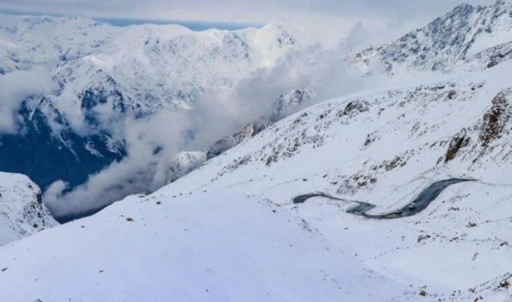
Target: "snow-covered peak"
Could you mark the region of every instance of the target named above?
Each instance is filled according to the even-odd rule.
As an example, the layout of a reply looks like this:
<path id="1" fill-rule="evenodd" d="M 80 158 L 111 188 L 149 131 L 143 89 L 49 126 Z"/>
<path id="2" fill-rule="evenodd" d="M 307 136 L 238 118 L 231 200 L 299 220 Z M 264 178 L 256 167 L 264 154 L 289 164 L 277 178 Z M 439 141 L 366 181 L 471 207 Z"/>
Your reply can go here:
<path id="1" fill-rule="evenodd" d="M 372 68 L 380 68 L 391 74 L 402 73 L 404 69 L 408 72 L 413 71 L 447 71 L 460 68 L 468 61 L 473 61 L 485 51 L 489 49 L 512 41 L 510 33 L 512 29 L 512 2 L 498 0 L 495 4 L 487 6 L 475 6 L 467 4 L 460 5 L 447 14 L 434 20 L 426 26 L 411 32 L 391 43 L 367 49 L 358 54 L 356 61 L 362 64 L 363 70 L 372 70 Z M 480 69 L 485 68 L 489 61 L 479 62 Z"/>
<path id="2" fill-rule="evenodd" d="M 270 23 L 258 30 L 253 32 L 254 34 L 252 39 L 255 47 L 262 53 L 261 61 L 262 59 L 262 67 L 270 67 L 278 62 L 278 59 L 290 51 L 289 50 L 297 47 L 297 44 L 303 44 L 305 41 L 303 32 L 293 25 L 282 22 L 277 22 L 273 23 Z"/>
<path id="3" fill-rule="evenodd" d="M 388 71 L 451 71 L 466 63 L 478 72 L 445 75 L 414 85 L 408 81 L 396 86 L 341 97 L 305 109 L 272 125 L 250 124 L 236 135 L 225 137 L 205 152 L 182 152 L 170 163 L 154 160 L 140 174 L 114 170 L 115 177 L 126 177 L 130 190 L 155 179 L 145 171 L 165 167 L 157 176 L 170 181 L 199 168 L 149 196 L 131 196 L 92 216 L 0 248 L 0 300 L 121 300 L 125 301 L 158 300 L 176 296 L 178 300 L 353 301 L 471 301 L 501 297 L 510 301 L 511 260 L 511 184 L 512 86 L 509 77 L 512 66 L 507 53 L 510 7 L 505 1 L 487 7 L 463 6 L 393 43 L 364 52 L 358 57 L 363 64 L 384 64 Z M 165 106 L 182 105 L 193 111 L 193 100 L 206 90 L 228 88 L 259 68 L 274 64 L 301 43 L 286 28 L 273 24 L 258 30 L 192 32 L 177 26 L 132 26 L 106 36 L 105 43 L 92 52 L 78 46 L 65 60 L 58 58 L 52 74 L 60 87 L 41 102 L 83 114 L 93 126 L 101 118 L 95 114 L 111 110 L 110 118 L 124 115 L 128 111 L 150 114 Z M 282 95 L 275 104 L 277 120 L 308 103 L 314 92 L 296 89 Z M 108 136 L 86 142 L 86 152 L 102 157 L 99 146 Z M 16 38 L 2 37 L 7 50 L 22 57 L 26 50 L 16 52 Z M 440 181 L 466 180 L 448 188 L 427 190 Z M 165 129 L 148 127 L 135 133 L 165 134 Z M 35 62 L 13 59 L 12 69 Z M 417 199 L 431 199 L 420 210 Z M 47 43 L 38 48 L 56 54 Z M 487 38 L 502 44 L 487 46 Z M 99 177 L 94 184 L 103 183 L 108 177 Z M 367 207 L 358 214 L 353 207 Z M 74 47 L 73 38 L 65 43 Z M 158 145 L 151 152 L 162 152 Z M 118 189 L 115 184 L 106 191 Z"/>
<path id="4" fill-rule="evenodd" d="M 64 61 L 76 59 L 94 52 L 108 42 L 119 29 L 112 26 L 82 17 L 60 17 L 38 16 L 15 16 L 2 14 L 0 18 L 0 40 L 8 42 L 15 46 L 0 52 L 0 68 L 7 72 L 17 69 L 26 69 L 39 64 L 55 64 L 60 61 Z"/>

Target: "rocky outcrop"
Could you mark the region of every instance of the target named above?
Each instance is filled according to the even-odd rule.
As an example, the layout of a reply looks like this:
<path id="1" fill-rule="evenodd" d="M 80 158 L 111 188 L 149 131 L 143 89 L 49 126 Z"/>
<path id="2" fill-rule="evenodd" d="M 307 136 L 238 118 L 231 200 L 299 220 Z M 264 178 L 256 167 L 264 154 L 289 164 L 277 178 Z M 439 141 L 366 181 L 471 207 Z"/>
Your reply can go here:
<path id="1" fill-rule="evenodd" d="M 470 142 L 470 138 L 466 135 L 466 131 L 465 129 L 460 132 L 454 136 L 450 142 L 448 149 L 445 156 L 445 163 L 446 163 L 454 159 L 457 155 L 461 149 L 468 146 Z"/>
<path id="2" fill-rule="evenodd" d="M 511 91 L 499 93 L 492 101 L 492 105 L 490 109 L 486 112 L 484 116 L 482 125 L 480 129 L 479 138 L 483 145 L 485 146 L 489 145 L 492 141 L 497 139 L 501 137 L 503 130 L 511 115 L 510 104 L 508 100 Z"/>
<path id="3" fill-rule="evenodd" d="M 47 228 L 57 225 L 50 212 L 42 202 L 40 188 L 27 177 L 19 174 L 12 174 L 0 172 L 0 245 L 2 245 L 40 231 Z"/>

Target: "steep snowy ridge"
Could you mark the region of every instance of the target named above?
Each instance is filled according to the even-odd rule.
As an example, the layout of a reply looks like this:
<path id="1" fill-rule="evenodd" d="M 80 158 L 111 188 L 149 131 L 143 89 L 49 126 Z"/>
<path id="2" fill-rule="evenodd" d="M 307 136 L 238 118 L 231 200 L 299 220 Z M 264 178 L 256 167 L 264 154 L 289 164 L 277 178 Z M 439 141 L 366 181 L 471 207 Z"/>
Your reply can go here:
<path id="1" fill-rule="evenodd" d="M 512 58 L 508 53 L 497 62 L 490 59 L 497 58 L 488 52 L 502 52 L 503 47 L 511 48 L 505 44 L 511 42 L 512 20 L 512 2 L 499 0 L 494 5 L 484 6 L 474 6 L 467 4 L 460 5 L 448 14 L 435 20 L 426 26 L 409 33 L 398 40 L 388 44 L 367 49 L 358 54 L 354 60 L 363 71 L 370 71 L 374 68 L 381 69 L 391 74 L 402 73 L 403 69 L 421 71 L 447 71 L 468 68 L 464 64 L 475 61 L 475 68 L 480 69 L 494 66 L 503 60 Z"/>
<path id="2" fill-rule="evenodd" d="M 55 64 L 61 61 L 73 60 L 95 52 L 110 40 L 117 32 L 116 28 L 82 17 L 37 17 L 29 16 L 25 17 L 1 14 L 0 23 L 0 41 L 10 47 L 1 48 L 0 68 L 6 73 L 20 69 L 27 69 L 35 65 L 46 64 Z"/>
<path id="3" fill-rule="evenodd" d="M 205 162 L 207 159 L 207 152 L 196 151 L 194 152 L 180 152 L 177 156 L 175 160 L 170 163 L 167 173 L 166 178 L 166 183 L 171 183 L 195 169 Z"/>
<path id="4" fill-rule="evenodd" d="M 487 49 L 481 52 L 466 60 L 462 68 L 468 70 L 475 70 L 489 68 L 493 67 L 498 64 L 504 61 L 512 59 L 512 41 L 507 43 L 501 44 Z"/>
<path id="5" fill-rule="evenodd" d="M 0 173 L 0 245 L 3 245 L 26 236 L 36 233 L 44 229 L 57 225 L 57 223 L 53 218 L 48 210 L 42 202 L 42 194 L 38 186 L 25 176 L 16 174 Z"/>
<path id="6" fill-rule="evenodd" d="M 272 124 L 305 107 L 309 104 L 314 94 L 313 90 L 307 89 L 295 89 L 283 94 L 278 98 L 275 101 L 273 105 L 274 110 L 268 115 L 248 124 L 240 131 L 232 135 L 223 138 L 217 141 L 208 147 L 206 153 L 206 157 L 204 160 L 212 158 L 221 154 L 227 150 L 246 140 L 251 138 Z"/>

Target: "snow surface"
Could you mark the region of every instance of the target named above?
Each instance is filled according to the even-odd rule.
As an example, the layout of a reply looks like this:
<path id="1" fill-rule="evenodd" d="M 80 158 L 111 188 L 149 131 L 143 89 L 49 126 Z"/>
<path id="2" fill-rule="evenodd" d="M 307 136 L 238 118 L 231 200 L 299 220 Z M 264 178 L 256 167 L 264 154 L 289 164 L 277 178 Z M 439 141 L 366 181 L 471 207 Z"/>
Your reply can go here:
<path id="1" fill-rule="evenodd" d="M 248 301 L 380 301 L 411 295 L 411 290 L 405 285 L 387 279 L 365 267 L 352 256 L 326 240 L 319 233 L 304 226 L 297 217 L 260 199 L 227 193 L 221 194 L 197 194 L 178 198 L 150 196 L 146 197 L 130 197 L 91 217 L 52 229 L 0 249 L 0 300 L 5 301 L 102 301 Z"/>
<path id="2" fill-rule="evenodd" d="M 214 29 L 196 32 L 178 25 L 145 25 L 117 27 L 81 17 L 16 16 L 0 14 L 0 47 L 0 66 L 0 76 L 7 78 L 17 73 L 25 76 L 11 87 L 0 87 L 0 91 L 7 90 L 7 106 L 2 112 L 8 117 L 19 115 L 17 119 L 8 119 L 1 131 L 0 139 L 6 143 L 11 139 L 22 142 L 43 140 L 52 142 L 37 152 L 30 148 L 17 151 L 17 143 L 2 151 L 15 153 L 22 152 L 23 156 L 1 165 L 3 170 L 27 174 L 45 190 L 53 188 L 45 197 L 47 203 L 59 219 L 91 212 L 133 193 L 154 191 L 168 180 L 173 180 L 195 167 L 197 163 L 180 162 L 176 155 L 191 148 L 206 149 L 211 142 L 238 130 L 238 121 L 233 124 L 227 122 L 212 134 L 197 133 L 208 132 L 217 125 L 201 115 L 211 115 L 211 111 L 217 109 L 220 116 L 237 105 L 236 87 L 246 80 L 261 77 L 285 59 L 292 52 L 304 48 L 300 30 L 283 23 L 273 23 L 257 29 L 253 28 L 231 31 Z M 259 101 L 270 104 L 289 89 L 276 84 L 275 92 L 257 98 L 255 107 L 260 107 Z M 61 154 L 64 161 L 68 162 L 68 170 L 56 169 L 47 174 L 39 156 L 47 158 L 46 165 L 61 165 L 60 158 L 56 159 L 55 154 Z M 107 176 L 112 182 L 102 181 L 100 185 L 93 185 L 94 180 L 117 169 L 123 176 Z M 43 89 L 27 90 L 24 83 L 38 82 L 39 78 L 47 79 Z M 71 201 L 61 208 L 52 196 L 66 195 Z M 89 190 L 93 186 L 97 196 L 72 196 L 76 191 Z M 245 113 L 236 111 L 226 113 L 227 119 L 234 120 Z M 142 135 L 133 135 L 141 126 L 149 129 Z M 58 192 L 54 188 L 64 188 L 63 182 L 69 186 L 70 191 Z M 30 72 L 40 69 L 40 73 L 34 74 Z M 81 203 L 80 208 L 70 204 Z M 152 135 L 151 143 L 145 140 Z M 188 135 L 178 135 L 186 130 Z M 200 125 L 204 119 L 206 127 Z"/>

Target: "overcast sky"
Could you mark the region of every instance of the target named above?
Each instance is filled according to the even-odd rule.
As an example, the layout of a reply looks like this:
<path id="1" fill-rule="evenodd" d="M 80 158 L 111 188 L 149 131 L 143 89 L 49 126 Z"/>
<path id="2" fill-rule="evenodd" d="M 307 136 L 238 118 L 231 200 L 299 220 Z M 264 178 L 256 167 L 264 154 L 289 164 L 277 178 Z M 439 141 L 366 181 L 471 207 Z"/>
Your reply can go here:
<path id="1" fill-rule="evenodd" d="M 275 19 L 285 19 L 311 15 L 317 15 L 343 17 L 366 17 L 416 19 L 432 18 L 447 11 L 457 5 L 462 3 L 483 4 L 495 2 L 491 0 L 257 0 L 253 1 L 245 0 L 0 0 L 0 9 L 27 12 L 66 14 L 74 14 L 98 17 L 133 18 L 148 19 L 170 19 L 233 22 L 266 23 Z"/>
<path id="2" fill-rule="evenodd" d="M 275 21 L 284 21 L 291 22 L 304 27 L 321 27 L 325 32 L 330 31 L 335 32 L 338 37 L 342 34 L 348 32 L 355 24 L 360 23 L 369 26 L 389 28 L 404 32 L 426 23 L 434 18 L 443 14 L 461 3 L 482 4 L 492 3 L 496 0 L 0 0 L 0 11 L 8 11 L 53 14 L 68 14 L 104 18 L 202 21 L 237 23 L 264 24 Z"/>

